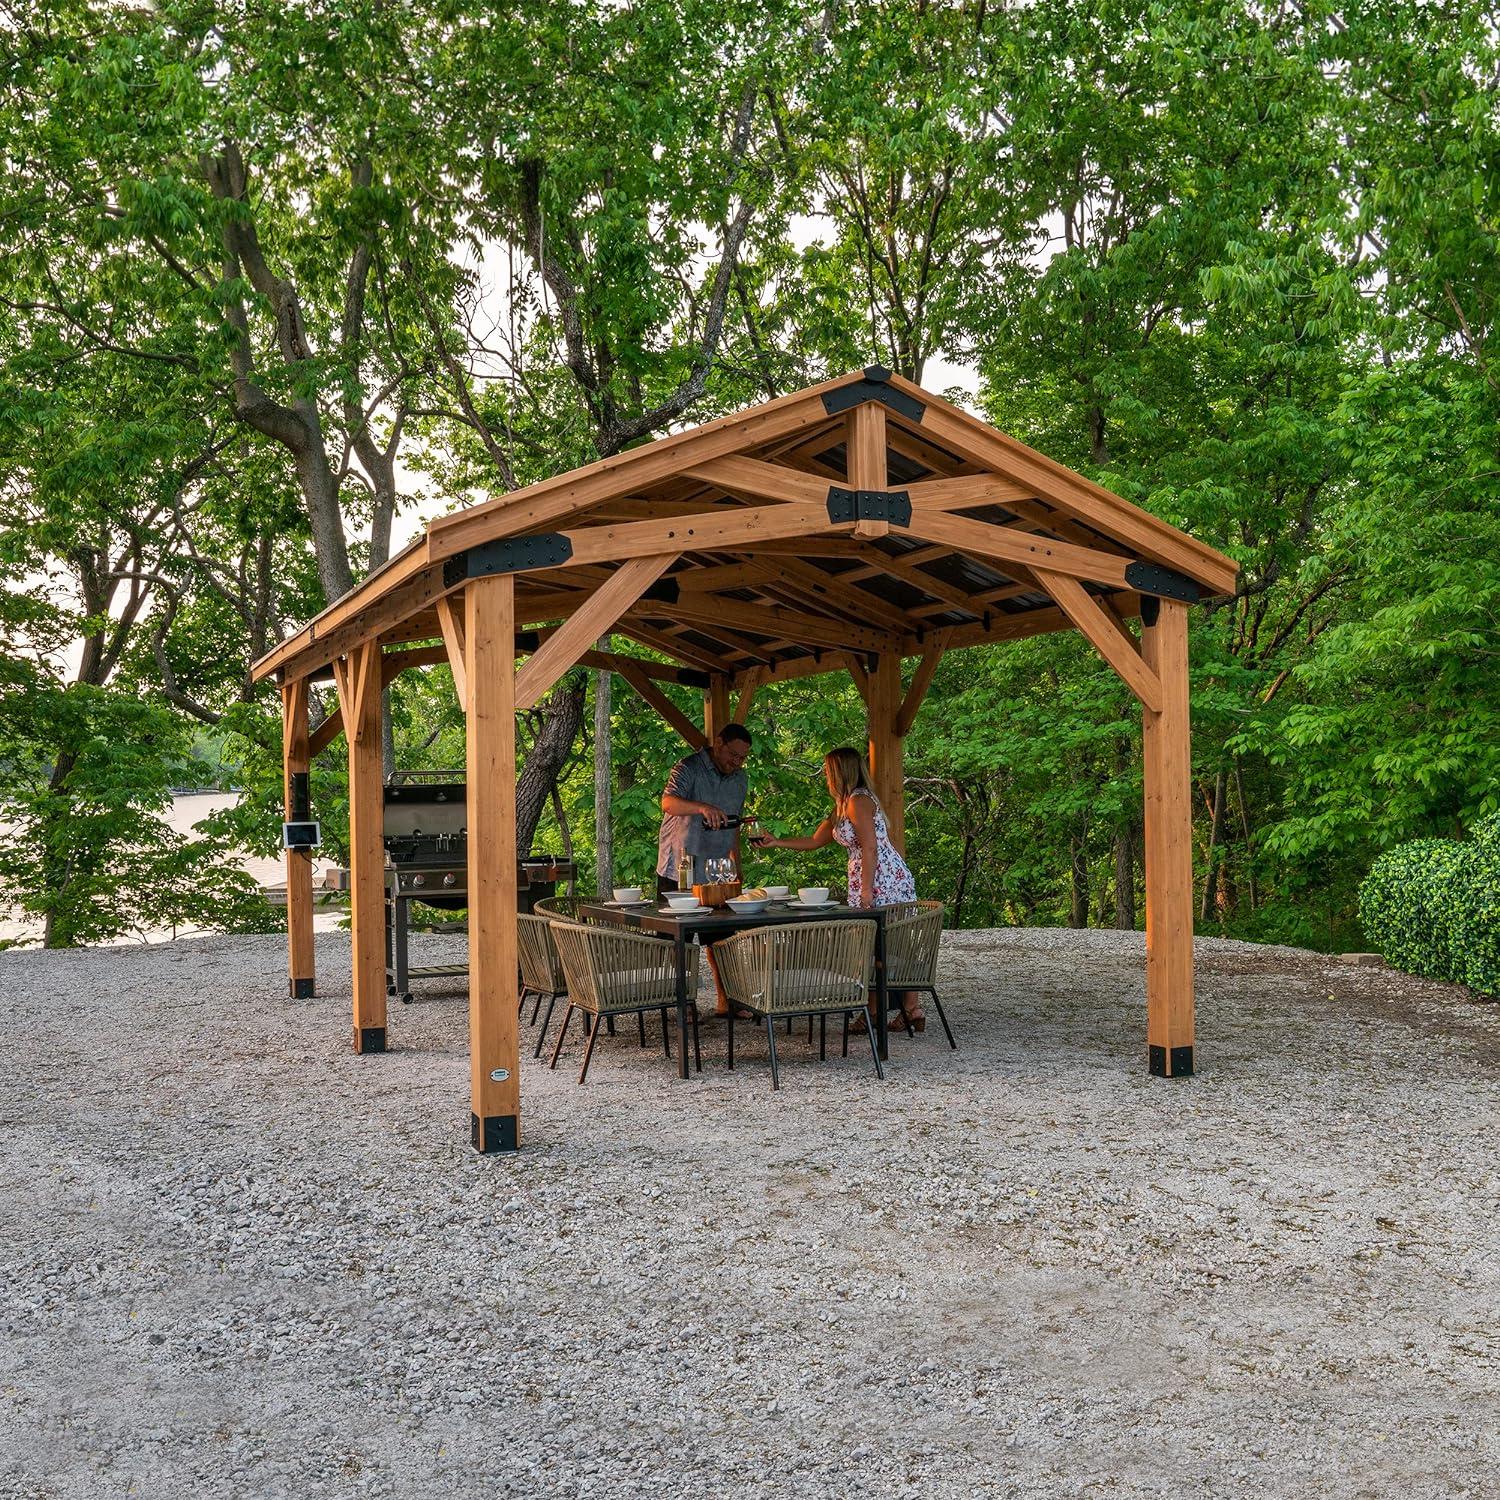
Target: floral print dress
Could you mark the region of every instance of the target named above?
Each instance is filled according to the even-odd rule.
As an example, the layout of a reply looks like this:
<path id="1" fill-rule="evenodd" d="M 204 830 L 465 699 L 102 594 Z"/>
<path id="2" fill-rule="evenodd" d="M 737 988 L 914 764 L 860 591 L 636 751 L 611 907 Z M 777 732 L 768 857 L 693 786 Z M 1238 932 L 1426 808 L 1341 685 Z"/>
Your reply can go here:
<path id="1" fill-rule="evenodd" d="M 872 904 L 876 906 L 916 902 L 914 878 L 902 857 L 890 842 L 885 814 L 877 802 L 874 814 L 876 864 L 872 881 Z M 834 838 L 848 850 L 848 904 L 853 907 L 861 907 L 862 873 L 862 853 L 852 821 L 846 816 L 836 818 L 832 830 Z M 865 788 L 856 788 L 850 796 L 873 796 Z"/>

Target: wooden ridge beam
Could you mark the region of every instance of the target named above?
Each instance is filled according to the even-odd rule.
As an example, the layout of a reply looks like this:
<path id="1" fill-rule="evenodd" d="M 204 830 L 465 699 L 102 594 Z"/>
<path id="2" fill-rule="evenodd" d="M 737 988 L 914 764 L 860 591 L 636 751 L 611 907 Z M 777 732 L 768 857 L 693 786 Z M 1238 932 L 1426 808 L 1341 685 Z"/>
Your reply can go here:
<path id="1" fill-rule="evenodd" d="M 609 580 L 600 586 L 537 651 L 515 676 L 515 709 L 520 712 L 533 707 L 568 669 L 573 666 L 598 638 L 607 633 L 619 618 L 674 562 L 676 554 L 660 554 L 626 560 Z"/>

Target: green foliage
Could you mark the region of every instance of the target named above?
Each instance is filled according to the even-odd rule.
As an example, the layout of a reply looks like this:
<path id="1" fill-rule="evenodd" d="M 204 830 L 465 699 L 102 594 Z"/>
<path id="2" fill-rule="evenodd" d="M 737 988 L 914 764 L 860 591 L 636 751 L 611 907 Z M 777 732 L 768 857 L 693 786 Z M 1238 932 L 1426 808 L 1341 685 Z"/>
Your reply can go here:
<path id="1" fill-rule="evenodd" d="M 1378 858 L 1359 891 L 1359 913 L 1364 930 L 1388 962 L 1409 972 L 1461 984 L 1483 994 L 1500 996 L 1500 818 L 1500 814 L 1477 824 L 1469 841 L 1423 839 L 1400 845 Z"/>

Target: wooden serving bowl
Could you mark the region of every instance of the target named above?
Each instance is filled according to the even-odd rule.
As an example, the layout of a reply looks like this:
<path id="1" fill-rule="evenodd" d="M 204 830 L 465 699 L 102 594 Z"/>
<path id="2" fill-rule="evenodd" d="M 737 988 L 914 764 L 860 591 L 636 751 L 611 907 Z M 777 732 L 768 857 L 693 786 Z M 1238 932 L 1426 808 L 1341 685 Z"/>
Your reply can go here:
<path id="1" fill-rule="evenodd" d="M 715 909 L 721 907 L 732 897 L 741 893 L 742 881 L 709 884 L 696 884 L 692 886 L 692 893 L 702 905 Z"/>

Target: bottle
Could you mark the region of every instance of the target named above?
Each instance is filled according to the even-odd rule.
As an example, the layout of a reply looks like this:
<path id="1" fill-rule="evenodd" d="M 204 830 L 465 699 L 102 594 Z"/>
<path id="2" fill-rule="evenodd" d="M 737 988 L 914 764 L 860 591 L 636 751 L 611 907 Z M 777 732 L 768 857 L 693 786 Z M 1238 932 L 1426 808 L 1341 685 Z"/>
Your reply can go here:
<path id="1" fill-rule="evenodd" d="M 742 815 L 726 815 L 721 827 L 726 830 L 738 828 L 744 825 L 751 825 L 758 821 L 755 814 L 744 814 Z M 708 820 L 704 819 L 705 825 Z"/>
<path id="2" fill-rule="evenodd" d="M 677 885 L 679 890 L 685 892 L 690 891 L 694 883 L 693 858 L 685 849 L 679 856 L 677 868 Z"/>

